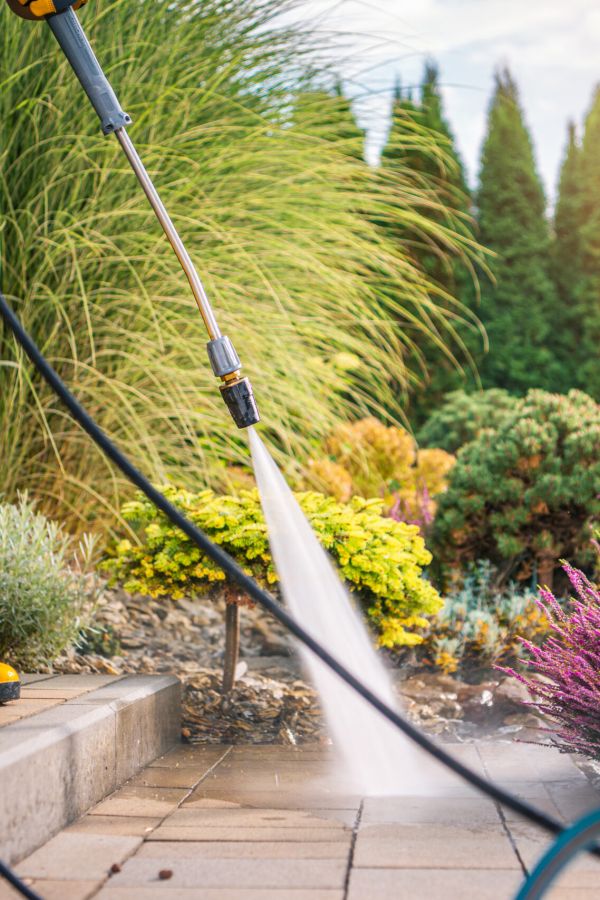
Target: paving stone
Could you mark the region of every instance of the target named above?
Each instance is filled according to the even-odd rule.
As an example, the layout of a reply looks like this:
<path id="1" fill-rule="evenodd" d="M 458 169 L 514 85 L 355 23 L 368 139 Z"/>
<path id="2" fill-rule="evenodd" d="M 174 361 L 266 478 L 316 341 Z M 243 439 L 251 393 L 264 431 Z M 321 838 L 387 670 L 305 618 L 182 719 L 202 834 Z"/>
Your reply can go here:
<path id="1" fill-rule="evenodd" d="M 116 731 L 117 752 L 116 765 L 116 784 L 122 783 L 135 774 L 151 759 L 170 748 L 179 737 L 181 720 L 181 683 L 171 675 L 162 677 L 163 686 L 160 685 L 159 676 L 147 676 L 147 683 L 145 687 L 138 687 L 136 693 L 113 703 L 117 708 Z M 140 684 L 142 676 L 136 676 L 136 684 Z"/>
<path id="2" fill-rule="evenodd" d="M 508 781 L 512 782 L 541 780 L 545 783 L 553 781 L 578 781 L 583 782 L 587 780 L 568 755 L 559 753 L 555 748 L 532 745 L 509 743 L 481 743 L 477 746 L 489 777 L 495 781 Z"/>
<path id="3" fill-rule="evenodd" d="M 232 758 L 247 760 L 253 759 L 264 760 L 288 760 L 295 759 L 319 761 L 326 761 L 333 760 L 339 765 L 339 759 L 331 748 L 323 748 L 318 745 L 302 745 L 298 747 L 286 747 L 279 745 L 266 745 L 236 746 L 232 747 Z"/>
<path id="4" fill-rule="evenodd" d="M 61 698 L 50 699 L 46 697 L 45 699 L 28 697 L 24 695 L 22 699 L 0 706 L 0 725 L 6 725 L 23 718 L 31 716 L 52 708 L 64 702 Z"/>
<path id="5" fill-rule="evenodd" d="M 0 857 L 10 862 L 27 855 L 60 829 L 77 818 L 140 768 L 146 761 L 173 744 L 179 731 L 178 713 L 179 681 L 171 676 L 60 676 L 38 684 L 56 687 L 54 700 L 33 699 L 23 700 L 21 704 L 41 704 L 52 707 L 0 728 Z M 61 700 L 61 693 L 85 687 L 88 692 L 70 700 Z M 106 694 L 120 697 L 113 703 Z"/>
<path id="6" fill-rule="evenodd" d="M 309 864 L 299 859 L 240 859 L 233 866 L 231 860 L 189 859 L 178 859 L 175 864 L 166 856 L 158 859 L 146 859 L 135 857 L 127 861 L 120 872 L 111 878 L 111 883 L 114 887 L 135 886 L 147 886 L 158 882 L 158 871 L 169 868 L 174 873 L 169 880 L 169 888 L 213 887 L 240 888 L 285 888 L 289 889 L 308 888 L 343 888 L 346 871 L 346 860 L 311 860 Z"/>
<path id="7" fill-rule="evenodd" d="M 50 684 L 46 687 L 46 683 L 42 682 L 41 684 L 21 687 L 21 699 L 33 700 L 37 699 L 56 700 L 54 701 L 69 700 L 78 697 L 90 691 L 91 687 L 78 689 L 53 689 Z"/>
<path id="8" fill-rule="evenodd" d="M 552 839 L 541 830 L 531 825 L 523 823 L 510 823 L 509 829 L 520 855 L 528 869 L 531 871 L 551 845 Z M 581 853 L 567 867 L 561 874 L 557 887 L 564 888 L 596 889 L 600 897 L 600 861 L 587 853 Z"/>
<path id="9" fill-rule="evenodd" d="M 297 788 L 319 790 L 349 794 L 358 793 L 350 778 L 336 777 L 331 774 L 293 766 L 288 764 L 284 767 L 266 766 L 263 762 L 262 769 L 250 769 L 242 765 L 231 770 L 222 765 L 215 767 L 202 782 L 202 789 L 221 789 L 262 791 L 283 788 L 293 789 Z"/>
<path id="10" fill-rule="evenodd" d="M 118 682 L 127 676 L 117 675 L 119 676 L 95 674 L 74 674 L 70 675 L 57 675 L 52 678 L 51 685 L 54 690 L 60 691 L 64 689 L 74 689 L 79 690 L 83 688 L 87 690 L 96 690 L 109 684 Z M 50 689 L 50 682 L 48 686 Z"/>
<path id="11" fill-rule="evenodd" d="M 204 778 L 210 769 L 205 766 L 199 767 L 157 767 L 146 768 L 127 782 L 128 786 L 179 788 L 185 788 L 192 789 Z"/>
<path id="12" fill-rule="evenodd" d="M 89 814 L 93 815 L 149 817 L 162 817 L 167 815 L 175 809 L 188 793 L 187 789 L 148 787 L 133 785 L 127 785 L 114 793 L 95 807 Z"/>
<path id="13" fill-rule="evenodd" d="M 148 841 L 253 842 L 312 842 L 324 840 L 328 842 L 346 842 L 352 833 L 350 829 L 340 828 L 329 828 L 325 831 L 320 827 L 306 827 L 302 828 L 290 827 L 251 827 L 235 826 L 227 827 L 211 825 L 183 827 L 166 824 L 161 826 L 149 835 Z"/>
<path id="14" fill-rule="evenodd" d="M 408 824 L 444 824 L 468 827 L 499 824 L 500 820 L 495 805 L 490 801 L 481 799 L 461 798 L 412 797 L 373 798 L 365 798 L 360 826 L 389 823 Z"/>
<path id="15" fill-rule="evenodd" d="M 303 810 L 268 808 L 259 809 L 234 807 L 230 808 L 192 808 L 186 807 L 179 809 L 169 817 L 168 823 L 171 827 L 175 826 L 192 827 L 221 827 L 286 828 L 290 827 L 330 829 L 340 829 L 346 826 L 352 826 L 354 822 L 354 810 Z"/>
<path id="16" fill-rule="evenodd" d="M 209 768 L 227 757 L 232 749 L 227 746 L 198 746 L 180 745 L 161 755 L 149 764 L 149 768 L 160 767 L 176 767 Z"/>
<path id="17" fill-rule="evenodd" d="M 35 673 L 29 674 L 25 674 L 21 673 L 19 677 L 21 681 L 22 685 L 27 685 L 42 681 L 48 681 L 58 676 L 53 674 Z"/>
<path id="18" fill-rule="evenodd" d="M 274 789 L 268 791 L 233 789 L 228 788 L 216 789 L 204 789 L 204 782 L 185 800 L 182 809 L 193 809 L 203 805 L 205 800 L 227 800 L 245 807 L 288 809 L 311 809 L 350 810 L 357 811 L 361 803 L 361 796 L 332 793 L 325 790 L 317 792 L 311 789 L 301 790 L 297 786 L 296 790 Z"/>
<path id="19" fill-rule="evenodd" d="M 353 870 L 350 877 L 348 900 L 415 900 L 420 897 L 429 900 L 510 900 L 523 881 L 522 872 L 509 870 L 443 869 L 430 870 L 420 869 L 390 870 L 391 869 L 366 868 Z"/>
<path id="20" fill-rule="evenodd" d="M 324 758 L 314 758 L 306 757 L 295 752 L 295 756 L 285 757 L 248 757 L 235 753 L 234 749 L 224 757 L 219 767 L 219 772 L 230 771 L 253 771 L 264 772 L 266 767 L 268 771 L 312 771 L 336 775 L 343 772 L 339 762 L 330 757 Z"/>
<path id="21" fill-rule="evenodd" d="M 348 859 L 352 837 L 348 835 L 347 841 L 326 841 L 300 842 L 292 841 L 270 842 L 264 841 L 228 842 L 224 841 L 200 842 L 161 842 L 157 841 L 144 843 L 137 854 L 137 858 L 167 858 L 174 860 L 187 858 L 210 859 L 245 859 L 249 858 L 266 859 Z"/>
<path id="22" fill-rule="evenodd" d="M 532 803 L 536 809 L 545 813 L 555 819 L 559 820 L 562 818 L 560 812 L 552 799 L 548 795 L 548 799 L 535 799 Z M 503 806 L 503 814 L 507 823 L 525 823 L 528 821 L 519 813 L 506 806 Z"/>
<path id="23" fill-rule="evenodd" d="M 168 893 L 163 892 L 165 882 L 159 882 L 155 886 L 142 888 L 132 887 L 120 888 L 116 887 L 109 881 L 107 885 L 96 897 L 100 900 L 164 900 L 166 894 L 169 900 L 343 900 L 345 893 L 341 890 L 319 889 L 296 890 L 260 889 L 250 889 L 246 890 L 237 888 L 230 889 L 206 888 L 169 888 Z"/>
<path id="24" fill-rule="evenodd" d="M 7 726 L 16 722 L 23 718 L 22 714 L 18 711 L 17 703 L 9 703 L 4 705 L 0 706 L 0 727 Z"/>
<path id="25" fill-rule="evenodd" d="M 101 885 L 101 881 L 65 880 L 29 879 L 23 879 L 27 885 L 46 900 L 89 900 L 95 893 Z M 4 882 L 0 881 L 0 900 L 22 900 L 22 894 L 11 888 Z"/>
<path id="26" fill-rule="evenodd" d="M 139 837 L 86 834 L 61 832 L 16 867 L 17 873 L 22 877 L 63 880 L 90 879 L 101 880 L 107 873 L 113 863 L 121 864 L 142 843 Z"/>
<path id="27" fill-rule="evenodd" d="M 598 889 L 574 888 L 575 887 L 563 888 L 558 888 L 550 889 L 545 895 L 544 900 L 598 900 Z"/>
<path id="28" fill-rule="evenodd" d="M 358 833 L 354 851 L 353 867 L 410 868 L 424 869 L 437 867 L 457 869 L 476 868 L 505 869 L 520 868 L 520 863 L 504 830 L 500 827 L 487 827 L 459 828 L 455 826 L 425 825 L 391 826 L 374 826 L 378 833 L 373 835 L 373 829 L 368 827 Z"/>
<path id="29" fill-rule="evenodd" d="M 114 715 L 109 708 L 78 708 L 76 714 L 66 703 L 62 703 L 34 717 L 27 718 L 0 730 L 0 767 L 2 786 L 0 793 L 0 856 L 9 862 L 27 855 L 67 823 L 75 819 L 115 788 L 115 726 Z"/>
<path id="30" fill-rule="evenodd" d="M 550 782 L 547 786 L 547 791 L 562 817 L 569 821 L 576 819 L 588 812 L 600 807 L 600 795 L 585 778 L 585 782 Z"/>
<path id="31" fill-rule="evenodd" d="M 162 818 L 156 817 L 87 815 L 64 830 L 66 833 L 77 832 L 96 834 L 128 835 L 146 837 L 161 823 Z"/>

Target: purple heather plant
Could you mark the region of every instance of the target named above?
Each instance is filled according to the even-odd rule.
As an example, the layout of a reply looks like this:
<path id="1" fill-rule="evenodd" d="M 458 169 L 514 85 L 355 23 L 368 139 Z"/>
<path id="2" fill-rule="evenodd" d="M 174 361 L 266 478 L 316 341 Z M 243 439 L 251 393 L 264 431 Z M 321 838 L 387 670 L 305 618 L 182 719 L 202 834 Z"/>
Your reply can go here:
<path id="1" fill-rule="evenodd" d="M 549 621 L 550 635 L 539 648 L 527 640 L 521 640 L 531 657 L 523 663 L 542 680 L 532 678 L 508 668 L 501 670 L 517 679 L 526 686 L 534 699 L 530 705 L 549 718 L 556 727 L 544 730 L 551 734 L 553 743 L 563 752 L 580 752 L 595 760 L 600 760 L 600 592 L 582 572 L 565 563 L 563 568 L 577 595 L 570 603 L 568 609 L 564 609 L 549 590 L 541 590 L 537 602 Z"/>
<path id="2" fill-rule="evenodd" d="M 389 516 L 396 521 L 417 525 L 423 535 L 426 535 L 428 529 L 432 524 L 434 517 L 431 507 L 431 496 L 426 485 L 417 487 L 415 501 L 412 505 L 398 494 L 395 494 L 395 500 L 389 512 Z"/>

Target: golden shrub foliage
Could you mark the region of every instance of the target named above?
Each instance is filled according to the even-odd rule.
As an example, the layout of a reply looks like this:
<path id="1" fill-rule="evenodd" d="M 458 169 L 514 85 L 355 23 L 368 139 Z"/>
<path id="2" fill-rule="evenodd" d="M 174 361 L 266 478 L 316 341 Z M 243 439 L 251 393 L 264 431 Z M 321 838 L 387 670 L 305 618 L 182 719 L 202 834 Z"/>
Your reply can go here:
<path id="1" fill-rule="evenodd" d="M 337 427 L 325 441 L 323 456 L 310 461 L 305 473 L 306 484 L 343 502 L 347 502 L 351 496 L 381 497 L 388 512 L 399 502 L 404 517 L 418 521 L 425 514 L 432 519 L 436 509 L 435 496 L 446 490 L 448 475 L 455 462 L 455 456 L 438 448 L 419 450 L 411 434 L 401 427 L 385 425 L 374 417 L 368 417 L 352 423 L 345 423 Z M 423 503 L 428 506 L 423 511 Z"/>

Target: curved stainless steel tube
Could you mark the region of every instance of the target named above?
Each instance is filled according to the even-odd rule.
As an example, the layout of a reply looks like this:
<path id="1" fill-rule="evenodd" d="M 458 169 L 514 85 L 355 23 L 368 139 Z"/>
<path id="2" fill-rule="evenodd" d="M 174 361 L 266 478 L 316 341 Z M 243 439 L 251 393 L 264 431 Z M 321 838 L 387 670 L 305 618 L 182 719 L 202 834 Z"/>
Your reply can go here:
<path id="1" fill-rule="evenodd" d="M 203 285 L 190 257 L 130 138 L 125 128 L 119 128 L 114 132 L 166 235 L 185 273 L 207 330 L 210 339 L 214 340 L 221 337 L 221 333 Z"/>

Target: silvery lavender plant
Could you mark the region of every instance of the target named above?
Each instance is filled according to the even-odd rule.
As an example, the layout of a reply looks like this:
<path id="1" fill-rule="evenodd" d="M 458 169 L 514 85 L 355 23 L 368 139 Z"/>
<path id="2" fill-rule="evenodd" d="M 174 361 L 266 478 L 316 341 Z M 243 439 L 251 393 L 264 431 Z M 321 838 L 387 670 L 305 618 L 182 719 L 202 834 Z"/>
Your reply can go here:
<path id="1" fill-rule="evenodd" d="M 530 655 L 524 664 L 542 680 L 528 677 L 511 669 L 502 670 L 515 677 L 527 687 L 534 699 L 530 705 L 549 718 L 555 727 L 549 730 L 555 745 L 563 752 L 580 752 L 595 760 L 600 760 L 600 592 L 583 573 L 567 564 L 562 565 L 577 595 L 572 601 L 568 609 L 563 609 L 552 593 L 542 589 L 537 602 L 549 620 L 550 635 L 540 648 L 528 641 L 522 642 Z"/>

